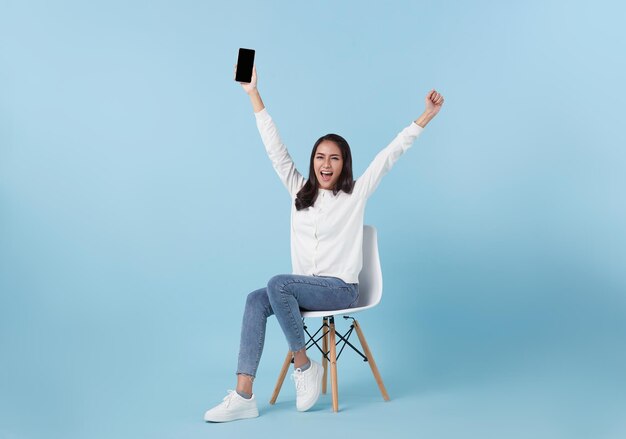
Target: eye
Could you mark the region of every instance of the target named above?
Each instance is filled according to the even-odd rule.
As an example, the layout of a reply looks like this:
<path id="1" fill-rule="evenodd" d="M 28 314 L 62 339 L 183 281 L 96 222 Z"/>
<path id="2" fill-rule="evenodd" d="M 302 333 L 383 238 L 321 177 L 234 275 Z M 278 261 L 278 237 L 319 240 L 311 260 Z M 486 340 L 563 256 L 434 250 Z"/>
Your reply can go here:
<path id="1" fill-rule="evenodd" d="M 337 161 L 340 159 L 337 157 L 333 157 L 333 160 Z"/>

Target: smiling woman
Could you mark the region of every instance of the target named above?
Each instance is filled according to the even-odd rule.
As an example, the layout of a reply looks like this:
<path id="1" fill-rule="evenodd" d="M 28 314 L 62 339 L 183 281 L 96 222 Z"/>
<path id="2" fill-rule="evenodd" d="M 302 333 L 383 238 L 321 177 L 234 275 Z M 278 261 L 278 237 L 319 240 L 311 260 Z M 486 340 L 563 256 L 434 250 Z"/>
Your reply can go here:
<path id="1" fill-rule="evenodd" d="M 308 179 L 304 178 L 297 169 L 260 97 L 257 87 L 257 74 L 254 66 L 251 82 L 240 84 L 251 99 L 259 132 L 274 169 L 292 198 L 291 236 L 292 274 L 277 275 L 270 279 L 265 287 L 248 294 L 243 318 L 238 362 L 236 391 L 231 391 L 222 402 L 205 413 L 204 420 L 212 422 L 223 422 L 259 416 L 252 388 L 263 349 L 267 318 L 275 314 L 293 355 L 294 369 L 293 377 L 296 387 L 296 406 L 299 411 L 308 411 L 317 401 L 320 394 L 323 373 L 321 365 L 307 357 L 301 309 L 312 310 L 347 309 L 357 303 L 359 294 L 358 278 L 362 267 L 363 218 L 367 201 L 384 176 L 421 133 L 426 125 L 439 111 L 443 103 L 443 97 L 433 89 L 426 97 L 426 111 L 416 120 L 398 134 L 389 145 L 380 152 L 358 180 L 353 180 L 351 152 L 347 141 L 337 134 L 327 134 L 316 141 L 311 154 Z"/>

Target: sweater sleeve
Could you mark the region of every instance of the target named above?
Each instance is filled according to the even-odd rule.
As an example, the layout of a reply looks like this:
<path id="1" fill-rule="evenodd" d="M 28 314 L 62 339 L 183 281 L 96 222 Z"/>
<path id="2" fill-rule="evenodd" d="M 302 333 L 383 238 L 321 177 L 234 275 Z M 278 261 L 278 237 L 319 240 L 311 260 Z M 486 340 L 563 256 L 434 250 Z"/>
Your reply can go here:
<path id="1" fill-rule="evenodd" d="M 425 129 L 413 122 L 399 133 L 388 146 L 379 152 L 363 174 L 356 182 L 355 190 L 359 191 L 365 198 L 369 198 L 378 186 L 383 176 L 389 172 L 399 157 L 411 147 L 414 142 Z"/>
<path id="2" fill-rule="evenodd" d="M 286 147 L 281 140 L 278 130 L 266 109 L 265 108 L 259 112 L 255 113 L 256 123 L 267 153 L 277 174 L 289 192 L 292 198 L 296 197 L 297 193 L 306 181 L 298 171 Z"/>

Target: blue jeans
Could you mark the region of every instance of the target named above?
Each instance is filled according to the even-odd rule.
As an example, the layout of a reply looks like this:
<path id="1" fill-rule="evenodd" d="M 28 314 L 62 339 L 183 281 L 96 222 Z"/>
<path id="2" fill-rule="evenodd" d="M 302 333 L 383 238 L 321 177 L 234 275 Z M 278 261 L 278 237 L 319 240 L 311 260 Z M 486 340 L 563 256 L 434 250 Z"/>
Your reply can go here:
<path id="1" fill-rule="evenodd" d="M 237 374 L 244 374 L 254 377 L 263 351 L 267 318 L 274 313 L 286 337 L 290 350 L 295 352 L 305 348 L 305 343 L 303 325 L 300 309 L 316 311 L 348 308 L 356 304 L 358 297 L 358 284 L 348 284 L 339 278 L 329 277 L 294 275 L 278 275 L 271 278 L 266 288 L 259 289 L 250 293 L 247 297 L 243 319 L 239 352 Z"/>

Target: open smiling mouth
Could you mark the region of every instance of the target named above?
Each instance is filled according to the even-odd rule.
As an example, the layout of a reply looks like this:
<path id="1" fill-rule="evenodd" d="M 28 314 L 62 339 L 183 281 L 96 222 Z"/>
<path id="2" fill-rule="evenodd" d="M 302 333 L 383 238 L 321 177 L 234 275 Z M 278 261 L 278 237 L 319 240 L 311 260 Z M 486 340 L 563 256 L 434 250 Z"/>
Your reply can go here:
<path id="1" fill-rule="evenodd" d="M 332 172 L 320 171 L 322 181 L 327 182 L 329 182 L 331 179 L 333 174 Z"/>

